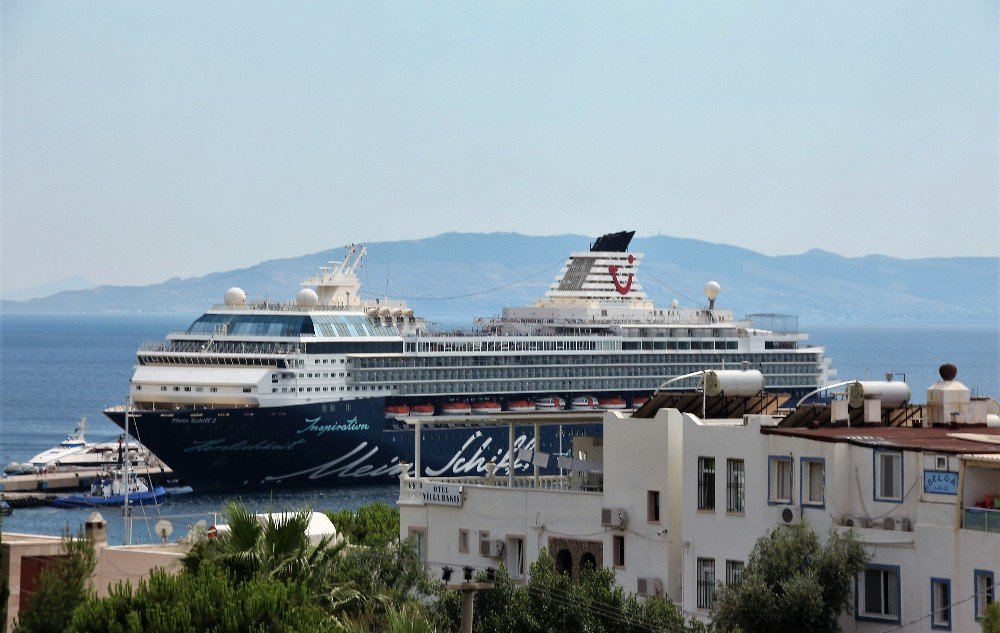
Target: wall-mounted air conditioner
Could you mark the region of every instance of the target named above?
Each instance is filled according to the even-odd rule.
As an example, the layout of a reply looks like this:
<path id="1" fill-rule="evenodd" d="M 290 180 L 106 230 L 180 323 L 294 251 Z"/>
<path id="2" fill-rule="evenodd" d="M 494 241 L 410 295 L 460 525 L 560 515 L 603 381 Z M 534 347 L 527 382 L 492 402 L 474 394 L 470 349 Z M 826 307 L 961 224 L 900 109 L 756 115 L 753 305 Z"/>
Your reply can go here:
<path id="1" fill-rule="evenodd" d="M 778 516 L 779 522 L 784 525 L 795 525 L 801 522 L 801 516 L 796 508 L 787 506 L 780 509 Z"/>
<path id="2" fill-rule="evenodd" d="M 854 515 L 844 515 L 841 520 L 841 525 L 846 527 L 863 528 L 870 527 L 871 523 L 868 518 Z"/>
<path id="3" fill-rule="evenodd" d="M 882 522 L 883 529 L 888 530 L 912 531 L 912 525 L 910 519 L 904 517 L 900 518 L 890 517 L 885 517 Z"/>
<path id="4" fill-rule="evenodd" d="M 626 510 L 622 508 L 603 508 L 601 512 L 601 525 L 618 529 L 625 529 L 628 523 L 628 516 Z"/>
<path id="5" fill-rule="evenodd" d="M 637 594 L 644 596 L 655 596 L 663 594 L 663 586 L 662 581 L 658 578 L 638 578 L 637 589 Z"/>
<path id="6" fill-rule="evenodd" d="M 480 555 L 484 557 L 493 558 L 498 558 L 502 557 L 504 550 L 504 541 L 499 539 L 480 539 Z"/>

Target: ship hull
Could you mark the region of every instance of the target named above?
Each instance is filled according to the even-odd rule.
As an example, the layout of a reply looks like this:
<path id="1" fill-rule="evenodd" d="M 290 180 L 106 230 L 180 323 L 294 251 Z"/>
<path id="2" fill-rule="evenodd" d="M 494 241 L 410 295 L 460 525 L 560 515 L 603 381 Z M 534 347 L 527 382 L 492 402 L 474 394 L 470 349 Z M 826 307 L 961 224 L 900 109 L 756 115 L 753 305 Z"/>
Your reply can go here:
<path id="1" fill-rule="evenodd" d="M 414 474 L 415 440 L 413 428 L 394 420 L 385 420 L 385 398 L 370 398 L 333 403 L 320 403 L 266 408 L 202 409 L 195 411 L 132 411 L 129 416 L 129 432 L 173 469 L 182 482 L 196 489 L 262 489 L 301 487 L 345 487 L 397 481 L 404 462 Z M 507 475 L 509 426 L 454 425 L 423 428 L 421 467 L 424 476 L 483 476 L 490 460 L 497 464 L 496 475 Z M 542 426 L 537 443 L 539 451 L 552 455 L 541 474 L 557 473 L 555 455 L 569 452 L 574 435 L 601 435 L 601 425 L 567 424 L 560 427 Z M 516 459 L 519 449 L 534 450 L 536 446 L 532 425 L 515 427 L 515 474 L 533 473 L 532 462 Z M 105 412 L 119 427 L 125 428 L 123 411 Z"/>

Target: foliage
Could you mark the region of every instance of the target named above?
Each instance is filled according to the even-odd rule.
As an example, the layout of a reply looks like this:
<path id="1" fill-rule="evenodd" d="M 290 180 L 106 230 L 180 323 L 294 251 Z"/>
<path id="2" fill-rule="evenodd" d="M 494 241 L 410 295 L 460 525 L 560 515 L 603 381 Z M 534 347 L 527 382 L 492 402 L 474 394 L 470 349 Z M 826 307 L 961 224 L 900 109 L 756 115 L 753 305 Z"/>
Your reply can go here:
<path id="1" fill-rule="evenodd" d="M 314 600 L 304 585 L 266 576 L 258 576 L 242 582 L 237 581 L 234 574 L 214 565 L 202 565 L 196 572 L 171 575 L 162 570 L 154 570 L 148 580 L 142 580 L 136 590 L 126 583 L 119 583 L 105 599 L 91 598 L 74 611 L 69 631 L 76 633 L 143 633 L 215 631 L 219 633 L 262 631 L 286 632 L 337 631 L 336 624 Z"/>
<path id="2" fill-rule="evenodd" d="M 38 576 L 36 590 L 30 601 L 26 610 L 22 612 L 14 628 L 15 633 L 58 632 L 65 630 L 75 607 L 91 597 L 90 579 L 96 566 L 97 557 L 92 542 L 79 532 L 75 538 L 64 532 L 62 544 L 63 555 L 52 567 L 41 570 Z"/>
<path id="3" fill-rule="evenodd" d="M 778 526 L 758 540 L 748 559 L 741 584 L 728 587 L 719 586 L 712 612 L 714 627 L 720 631 L 732 631 L 738 628 L 746 633 L 814 631 L 822 633 L 839 631 L 838 616 L 843 610 L 851 608 L 852 586 L 855 576 L 863 570 L 868 557 L 854 530 L 843 534 L 831 527 L 824 544 L 807 524 L 789 527 Z"/>
<path id="4" fill-rule="evenodd" d="M 987 606 L 986 612 L 983 619 L 981 620 L 981 624 L 983 633 L 1000 633 L 1000 603 L 995 602 Z"/>
<path id="5" fill-rule="evenodd" d="M 283 516 L 269 515 L 261 520 L 240 503 L 230 502 L 223 514 L 229 530 L 216 538 L 198 542 L 182 561 L 185 569 L 193 572 L 206 563 L 220 566 L 232 572 L 236 581 L 242 582 L 261 575 L 283 580 L 295 580 L 313 584 L 321 577 L 344 544 L 333 545 L 327 538 L 315 546 L 311 545 L 307 535 L 309 512 L 289 513 Z"/>
<path id="6" fill-rule="evenodd" d="M 511 631 L 538 633 L 666 632 L 670 633 L 703 632 L 705 628 L 695 620 L 686 626 L 683 618 L 667 597 L 653 597 L 641 600 L 616 585 L 614 571 L 604 568 L 582 570 L 580 584 L 574 584 L 568 575 L 557 573 L 553 559 L 542 549 L 537 560 L 531 567 L 527 585 L 515 585 L 504 567 L 497 570 L 495 588 L 476 592 L 474 606 L 474 632 L 479 633 L 494 633 Z M 439 622 L 456 629 L 460 616 L 460 592 L 448 591 L 437 605 Z M 485 581 L 485 574 L 481 573 L 476 580 Z"/>
<path id="7" fill-rule="evenodd" d="M 339 533 L 343 534 L 351 543 L 376 548 L 385 546 L 398 540 L 400 529 L 400 509 L 382 502 L 377 502 L 360 507 L 355 511 L 347 509 L 326 513 L 336 527 Z"/>

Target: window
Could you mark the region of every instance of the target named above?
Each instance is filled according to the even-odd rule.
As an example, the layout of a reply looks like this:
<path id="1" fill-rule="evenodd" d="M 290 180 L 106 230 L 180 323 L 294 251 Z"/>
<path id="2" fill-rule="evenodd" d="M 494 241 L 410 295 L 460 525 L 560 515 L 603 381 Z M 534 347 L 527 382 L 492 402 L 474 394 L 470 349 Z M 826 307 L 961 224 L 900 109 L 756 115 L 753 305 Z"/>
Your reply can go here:
<path id="1" fill-rule="evenodd" d="M 508 537 L 505 550 L 506 564 L 507 569 L 512 579 L 519 580 L 523 579 L 525 570 L 524 565 L 524 537 L 520 536 Z"/>
<path id="2" fill-rule="evenodd" d="M 825 461 L 821 458 L 802 458 L 801 463 L 801 478 L 800 493 L 802 495 L 801 504 L 823 507 L 825 503 Z"/>
<path id="3" fill-rule="evenodd" d="M 728 560 L 726 562 L 726 586 L 732 586 L 738 584 L 742 581 L 744 562 L 740 561 Z"/>
<path id="4" fill-rule="evenodd" d="M 792 501 L 792 457 L 776 456 L 769 457 L 769 504 L 790 504 Z"/>
<path id="5" fill-rule="evenodd" d="M 698 457 L 698 510 L 715 510 L 715 459 L 708 457 Z"/>
<path id="6" fill-rule="evenodd" d="M 613 563 L 615 567 L 625 567 L 625 544 L 624 535 L 613 535 Z"/>
<path id="7" fill-rule="evenodd" d="M 426 528 L 408 527 L 408 537 L 413 540 L 418 560 L 422 563 L 426 565 L 426 557 L 427 553 L 426 548 Z"/>
<path id="8" fill-rule="evenodd" d="M 727 512 L 736 513 L 744 513 L 745 466 L 743 459 L 727 459 Z"/>
<path id="9" fill-rule="evenodd" d="M 647 521 L 653 523 L 659 523 L 660 519 L 660 495 L 659 491 L 647 491 Z"/>
<path id="10" fill-rule="evenodd" d="M 991 571 L 979 570 L 975 570 L 974 580 L 975 598 L 975 612 L 976 620 L 980 620 L 984 617 L 987 606 L 993 603 L 995 599 L 994 573 Z"/>
<path id="11" fill-rule="evenodd" d="M 715 587 L 715 560 L 706 558 L 698 558 L 696 566 L 697 570 L 697 608 L 702 609 L 710 609 L 714 603 Z"/>
<path id="12" fill-rule="evenodd" d="M 459 553 L 468 553 L 469 549 L 468 547 L 469 529 L 459 529 L 459 536 L 458 549 Z"/>
<path id="13" fill-rule="evenodd" d="M 875 468 L 875 489 L 874 500 L 879 501 L 902 501 L 902 453 L 897 451 L 874 450 Z"/>
<path id="14" fill-rule="evenodd" d="M 869 565 L 862 573 L 858 592 L 859 602 L 857 619 L 864 620 L 892 621 L 899 622 L 900 618 L 900 579 L 898 566 L 878 565 Z"/>
<path id="15" fill-rule="evenodd" d="M 951 630 L 951 602 L 950 579 L 931 578 L 931 608 L 932 612 L 931 623 L 933 629 Z"/>

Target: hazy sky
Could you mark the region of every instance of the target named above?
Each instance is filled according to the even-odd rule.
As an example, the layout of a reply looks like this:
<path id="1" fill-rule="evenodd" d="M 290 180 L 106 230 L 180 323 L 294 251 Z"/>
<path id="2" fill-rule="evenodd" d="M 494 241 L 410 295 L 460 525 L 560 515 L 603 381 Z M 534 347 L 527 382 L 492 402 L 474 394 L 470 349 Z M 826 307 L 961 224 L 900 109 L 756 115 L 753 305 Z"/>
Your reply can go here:
<path id="1" fill-rule="evenodd" d="M 350 242 L 417 238 L 448 231 L 514 231 L 536 235 L 634 230 L 736 244 L 769 254 L 797 253 L 817 247 L 850 256 L 878 253 L 902 257 L 1000 255 L 998 140 L 998 4 L 996 0 L 944 2 L 453 2 L 98 2 L 2 1 L 2 198 L 0 290 L 12 290 L 78 274 L 96 283 L 150 283 L 326 249 Z"/>

